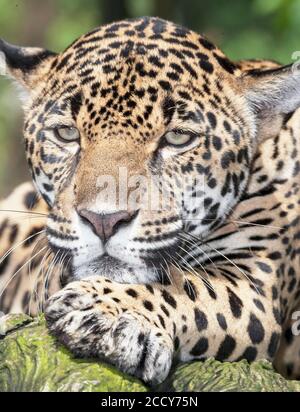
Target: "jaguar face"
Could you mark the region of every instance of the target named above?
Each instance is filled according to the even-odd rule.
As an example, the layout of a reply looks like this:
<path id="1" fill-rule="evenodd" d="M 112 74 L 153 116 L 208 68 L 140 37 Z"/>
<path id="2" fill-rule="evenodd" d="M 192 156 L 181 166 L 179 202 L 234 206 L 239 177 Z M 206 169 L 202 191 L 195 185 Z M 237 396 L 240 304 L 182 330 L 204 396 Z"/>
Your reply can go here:
<path id="1" fill-rule="evenodd" d="M 257 140 L 261 120 L 266 118 L 260 108 L 264 87 L 252 86 L 258 75 L 244 79 L 237 65 L 232 64 L 214 45 L 198 34 L 156 18 L 144 18 L 104 26 L 80 38 L 61 54 L 55 54 L 36 49 L 14 49 L 5 43 L 4 51 L 12 73 L 31 91 L 25 107 L 25 134 L 26 151 L 34 182 L 51 209 L 47 224 L 48 240 L 54 250 L 68 257 L 71 269 L 71 279 L 80 279 L 93 274 L 101 275 L 119 282 L 144 283 L 167 280 L 169 276 L 167 266 L 180 264 L 181 255 L 187 252 L 190 237 L 203 241 L 210 232 L 222 222 L 238 201 L 247 183 L 251 161 Z"/>

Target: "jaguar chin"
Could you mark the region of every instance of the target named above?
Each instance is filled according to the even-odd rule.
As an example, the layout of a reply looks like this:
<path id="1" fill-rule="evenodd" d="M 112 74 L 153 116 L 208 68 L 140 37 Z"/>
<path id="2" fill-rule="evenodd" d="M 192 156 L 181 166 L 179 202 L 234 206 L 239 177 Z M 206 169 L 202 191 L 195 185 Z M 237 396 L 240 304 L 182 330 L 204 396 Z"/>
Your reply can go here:
<path id="1" fill-rule="evenodd" d="M 121 283 L 137 283 L 135 284 L 144 283 L 150 283 L 161 280 L 163 273 L 161 269 L 151 265 L 132 266 L 125 262 L 115 257 L 105 254 L 100 257 L 76 267 L 72 267 L 71 272 L 71 280 L 81 280 L 88 277 L 101 275 L 102 276 L 113 281 Z"/>

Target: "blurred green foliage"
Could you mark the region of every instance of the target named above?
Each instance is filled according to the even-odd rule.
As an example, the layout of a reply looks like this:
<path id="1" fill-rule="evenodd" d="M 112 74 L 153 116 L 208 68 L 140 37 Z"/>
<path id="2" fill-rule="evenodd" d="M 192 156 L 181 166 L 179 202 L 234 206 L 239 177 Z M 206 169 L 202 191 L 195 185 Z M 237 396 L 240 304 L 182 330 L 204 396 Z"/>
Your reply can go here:
<path id="1" fill-rule="evenodd" d="M 103 23 L 127 17 L 135 17 L 145 15 L 154 15 L 175 21 L 205 34 L 222 48 L 232 59 L 253 58 L 269 58 L 286 63 L 291 61 L 293 52 L 300 50 L 300 0 L 137 0 L 0 0 L 0 36 L 11 42 L 24 45 L 41 46 L 58 51 L 63 49 L 79 35 Z M 15 184 L 27 179 L 21 136 L 21 113 L 16 94 L 6 80 L 1 78 L 0 83 L 0 195 L 5 195 Z"/>

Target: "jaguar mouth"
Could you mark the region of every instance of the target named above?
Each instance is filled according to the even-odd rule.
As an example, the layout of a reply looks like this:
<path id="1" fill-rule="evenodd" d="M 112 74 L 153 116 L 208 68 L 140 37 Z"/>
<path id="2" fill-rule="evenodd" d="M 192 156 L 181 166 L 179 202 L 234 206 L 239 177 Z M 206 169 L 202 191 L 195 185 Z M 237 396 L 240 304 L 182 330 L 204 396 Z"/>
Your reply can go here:
<path id="1" fill-rule="evenodd" d="M 105 254 L 87 263 L 77 267 L 73 267 L 72 274 L 73 280 L 81 280 L 88 277 L 95 276 L 102 276 L 113 281 L 120 283 L 149 283 L 144 280 L 149 279 L 151 282 L 156 281 L 157 275 L 154 269 L 146 266 L 131 266 L 117 258 L 106 254 Z"/>
<path id="2" fill-rule="evenodd" d="M 55 246 L 53 242 L 49 242 L 53 252 L 58 255 L 62 255 L 68 257 L 68 271 L 63 270 L 64 274 L 61 284 L 65 285 L 71 282 L 76 281 L 95 276 L 101 276 L 118 283 L 139 284 L 152 284 L 150 283 L 171 284 L 169 266 L 172 262 L 169 257 L 178 250 L 178 243 L 173 244 L 168 247 L 164 247 L 159 249 L 149 250 L 140 257 L 140 262 L 130 262 L 110 254 L 108 251 L 101 255 L 91 256 L 87 259 L 79 255 L 73 255 L 72 251 Z"/>
<path id="3" fill-rule="evenodd" d="M 90 269 L 92 269 L 95 273 L 95 274 L 104 276 L 109 278 L 113 277 L 116 273 L 118 271 L 123 270 L 130 267 L 124 262 L 123 262 L 119 259 L 109 255 L 107 253 L 102 256 L 95 259 L 88 265 Z"/>
<path id="4" fill-rule="evenodd" d="M 72 272 L 72 280 L 80 280 L 94 276 L 102 276 L 115 282 L 133 284 L 145 284 L 154 283 L 169 284 L 170 282 L 167 271 L 158 261 L 157 264 L 145 264 L 141 266 L 133 266 L 115 257 L 105 254 L 97 258 L 92 261 L 78 267 L 73 267 Z"/>

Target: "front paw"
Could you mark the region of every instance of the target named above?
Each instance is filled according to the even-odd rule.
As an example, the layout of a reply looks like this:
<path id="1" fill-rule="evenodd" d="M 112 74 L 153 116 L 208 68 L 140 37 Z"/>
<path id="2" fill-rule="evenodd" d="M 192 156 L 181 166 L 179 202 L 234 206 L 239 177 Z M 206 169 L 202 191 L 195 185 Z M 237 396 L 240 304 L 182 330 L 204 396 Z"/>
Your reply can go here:
<path id="1" fill-rule="evenodd" d="M 92 279 L 72 283 L 51 297 L 48 302 L 45 311 L 46 321 L 52 333 L 77 356 L 84 357 L 96 357 L 106 361 L 116 366 L 122 371 L 133 375 L 152 385 L 160 383 L 167 377 L 171 366 L 173 353 L 173 342 L 169 335 L 155 325 L 136 308 L 126 306 L 126 301 L 115 300 L 111 297 L 104 295 L 102 286 L 103 281 Z"/>

